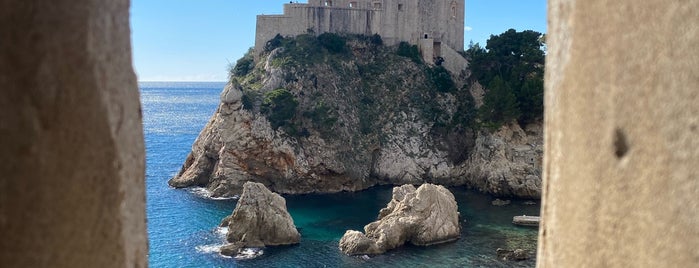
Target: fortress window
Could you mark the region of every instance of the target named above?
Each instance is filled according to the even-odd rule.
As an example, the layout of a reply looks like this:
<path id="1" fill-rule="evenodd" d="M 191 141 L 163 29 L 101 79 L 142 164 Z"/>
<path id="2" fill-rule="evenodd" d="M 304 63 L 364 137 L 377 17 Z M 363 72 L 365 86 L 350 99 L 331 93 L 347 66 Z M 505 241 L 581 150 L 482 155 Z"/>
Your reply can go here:
<path id="1" fill-rule="evenodd" d="M 398 10 L 401 11 L 402 11 L 403 4 L 402 6 L 402 4 L 398 4 Z"/>
<path id="2" fill-rule="evenodd" d="M 326 0 L 324 3 L 325 6 L 332 6 L 332 0 Z"/>
<path id="3" fill-rule="evenodd" d="M 428 39 L 428 34 L 424 34 L 424 39 Z"/>
<path id="4" fill-rule="evenodd" d="M 349 5 L 350 8 L 356 8 L 357 6 L 357 2 L 350 2 Z"/>

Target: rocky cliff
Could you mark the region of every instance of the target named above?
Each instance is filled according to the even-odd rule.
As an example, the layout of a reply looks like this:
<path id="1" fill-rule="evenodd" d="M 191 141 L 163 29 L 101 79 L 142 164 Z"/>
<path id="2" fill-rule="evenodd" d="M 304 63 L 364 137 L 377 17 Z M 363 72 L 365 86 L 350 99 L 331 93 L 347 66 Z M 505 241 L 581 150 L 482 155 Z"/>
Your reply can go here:
<path id="1" fill-rule="evenodd" d="M 541 151 L 541 124 L 534 123 L 522 128 L 514 122 L 494 131 L 477 128 L 476 103 L 480 101 L 471 94 L 472 86 L 462 74 L 451 75 L 443 68 L 425 65 L 408 49 L 384 46 L 375 40 L 359 37 L 340 44 L 311 36 L 300 36 L 294 39 L 272 40 L 258 62 L 238 62 L 231 80 L 221 94 L 221 104 L 196 141 L 181 170 L 169 183 L 173 187 L 205 186 L 216 196 L 230 196 L 239 194 L 245 181 L 261 182 L 275 192 L 292 194 L 320 192 L 355 191 L 379 184 L 419 184 L 428 182 L 445 185 L 467 185 L 495 195 L 535 198 L 540 197 Z"/>

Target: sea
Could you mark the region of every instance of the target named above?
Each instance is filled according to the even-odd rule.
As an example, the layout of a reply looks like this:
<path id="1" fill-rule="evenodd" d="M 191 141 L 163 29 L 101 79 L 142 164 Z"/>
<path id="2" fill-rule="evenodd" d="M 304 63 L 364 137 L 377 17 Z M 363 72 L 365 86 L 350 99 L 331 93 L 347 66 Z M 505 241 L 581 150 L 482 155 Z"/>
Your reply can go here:
<path id="1" fill-rule="evenodd" d="M 175 189 L 168 186 L 167 181 L 179 171 L 195 139 L 216 110 L 224 83 L 218 82 L 140 82 L 146 150 L 146 190 L 149 249 L 148 258 L 150 267 L 535 267 L 537 228 L 515 226 L 510 222 L 515 215 L 539 215 L 539 204 L 527 204 L 526 200 L 512 199 L 512 204 L 500 207 L 490 204 L 496 198 L 461 187 L 450 188 L 458 203 L 462 227 L 461 238 L 455 242 L 428 247 L 405 246 L 377 256 L 346 256 L 339 251 L 338 242 L 347 229 L 363 230 L 363 226 L 375 220 L 380 209 L 386 206 L 391 197 L 391 186 L 378 186 L 363 191 L 326 194 L 286 195 L 287 207 L 302 236 L 300 244 L 292 246 L 272 247 L 251 251 L 257 257 L 250 259 L 240 259 L 225 257 L 219 254 L 218 249 L 225 241 L 226 229 L 218 227 L 221 220 L 231 214 L 236 205 L 236 199 L 212 199 L 204 188 Z M 530 251 L 531 259 L 519 262 L 499 260 L 496 255 L 497 248 L 522 248 Z"/>

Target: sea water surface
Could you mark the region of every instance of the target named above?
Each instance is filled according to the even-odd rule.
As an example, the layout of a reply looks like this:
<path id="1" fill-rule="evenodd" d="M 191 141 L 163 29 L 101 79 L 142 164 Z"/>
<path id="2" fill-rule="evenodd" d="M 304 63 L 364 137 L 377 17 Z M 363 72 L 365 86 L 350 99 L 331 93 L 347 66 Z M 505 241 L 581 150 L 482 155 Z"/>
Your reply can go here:
<path id="1" fill-rule="evenodd" d="M 530 250 L 534 258 L 536 247 L 537 229 L 511 225 L 512 217 L 516 215 L 539 215 L 539 205 L 525 205 L 523 200 L 513 200 L 509 206 L 497 207 L 489 203 L 495 198 L 459 187 L 450 188 L 457 200 L 462 223 L 461 239 L 456 242 L 430 247 L 405 246 L 382 255 L 366 258 L 345 256 L 338 249 L 338 241 L 347 229 L 362 230 L 363 226 L 375 220 L 380 209 L 386 206 L 391 197 L 391 187 L 382 186 L 355 193 L 347 193 L 286 196 L 288 209 L 302 236 L 300 245 L 263 249 L 263 256 L 250 260 L 237 260 L 221 256 L 216 250 L 224 243 L 224 229 L 217 227 L 221 220 L 232 212 L 236 204 L 235 200 L 211 200 L 203 189 L 175 189 L 168 187 L 167 180 L 177 173 L 197 136 L 216 109 L 224 83 L 140 82 L 147 160 L 146 196 L 149 244 L 149 266 L 154 267 L 440 267 L 534 267 L 535 259 L 518 262 L 508 262 L 497 259 L 495 252 L 497 248 L 521 248 Z"/>

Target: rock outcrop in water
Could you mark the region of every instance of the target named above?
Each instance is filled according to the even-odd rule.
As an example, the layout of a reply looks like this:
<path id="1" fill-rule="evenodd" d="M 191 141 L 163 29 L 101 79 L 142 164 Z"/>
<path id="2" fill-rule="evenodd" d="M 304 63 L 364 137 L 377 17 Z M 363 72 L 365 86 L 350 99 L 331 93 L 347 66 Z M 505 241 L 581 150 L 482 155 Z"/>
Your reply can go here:
<path id="1" fill-rule="evenodd" d="M 300 240 L 300 235 L 296 228 L 290 215 L 287 210 L 285 199 L 279 195 L 268 190 L 263 184 L 251 182 L 244 183 L 242 194 L 232 214 L 222 220 L 221 225 L 228 227 L 227 241 L 232 244 L 222 247 L 221 253 L 229 255 L 234 254 L 239 248 L 250 247 L 258 247 L 297 244 Z"/>
<path id="2" fill-rule="evenodd" d="M 380 211 L 378 220 L 369 224 L 364 227 L 365 233 L 349 230 L 345 233 L 339 243 L 339 247 L 342 252 L 349 255 L 380 254 L 400 246 L 406 243 L 422 246 L 426 246 L 453 241 L 460 237 L 460 226 L 458 220 L 457 204 L 451 192 L 442 186 L 430 184 L 424 184 L 416 190 L 411 184 L 393 188 L 393 196 L 387 207 Z"/>
<path id="3" fill-rule="evenodd" d="M 168 182 L 173 187 L 205 186 L 215 197 L 230 197 L 240 194 L 244 181 L 261 182 L 275 192 L 291 194 L 361 190 L 379 184 L 413 184 L 432 183 L 451 186 L 464 185 L 495 195 L 539 198 L 541 191 L 542 123 L 536 122 L 522 128 L 516 123 L 507 124 L 496 131 L 476 129 L 475 118 L 480 96 L 473 97 L 471 88 L 479 88 L 478 84 L 468 85 L 464 74 L 450 74 L 442 68 L 426 65 L 410 58 L 397 55 L 395 49 L 360 39 L 350 39 L 342 52 L 332 52 L 317 44 L 315 38 L 302 35 L 291 41 L 295 46 L 281 46 L 260 56 L 260 62 L 238 63 L 230 82 L 221 94 L 221 104 L 195 142 L 179 173 Z"/>

